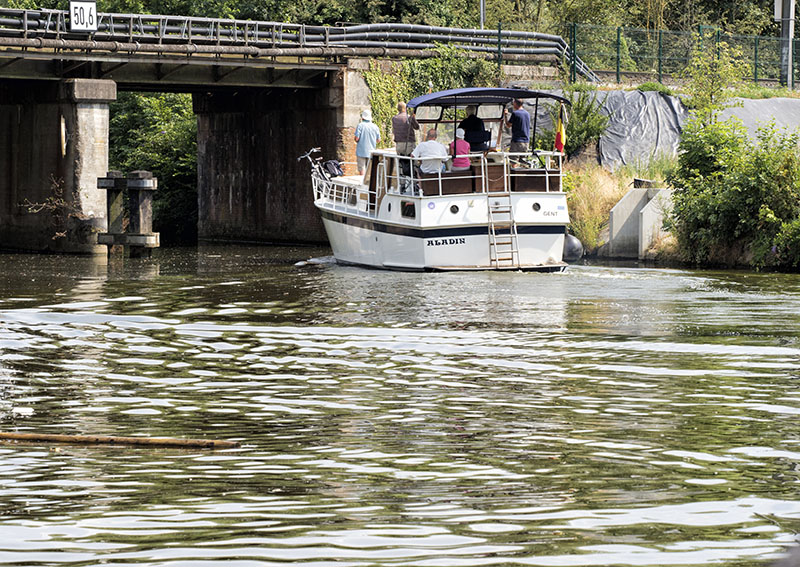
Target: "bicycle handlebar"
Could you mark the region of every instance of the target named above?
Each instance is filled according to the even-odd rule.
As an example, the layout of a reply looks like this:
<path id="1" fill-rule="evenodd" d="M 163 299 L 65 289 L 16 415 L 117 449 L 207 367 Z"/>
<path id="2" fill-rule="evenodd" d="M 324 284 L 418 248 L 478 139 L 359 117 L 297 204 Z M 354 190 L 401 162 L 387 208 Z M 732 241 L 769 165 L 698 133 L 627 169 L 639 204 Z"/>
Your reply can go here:
<path id="1" fill-rule="evenodd" d="M 314 147 L 309 150 L 309 151 L 297 158 L 297 161 L 300 161 L 304 159 L 310 159 L 311 154 L 322 151 L 320 147 Z"/>

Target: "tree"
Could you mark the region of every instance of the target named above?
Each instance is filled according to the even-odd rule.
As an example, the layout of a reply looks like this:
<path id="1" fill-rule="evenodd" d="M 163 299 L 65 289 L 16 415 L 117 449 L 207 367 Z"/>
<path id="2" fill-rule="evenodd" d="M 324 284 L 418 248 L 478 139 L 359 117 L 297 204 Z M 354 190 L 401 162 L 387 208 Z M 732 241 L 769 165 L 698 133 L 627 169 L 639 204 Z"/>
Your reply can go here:
<path id="1" fill-rule="evenodd" d="M 717 42 L 713 38 L 696 35 L 689 63 L 683 73 L 683 78 L 687 80 L 684 89 L 687 94 L 684 103 L 690 108 L 701 123 L 708 124 L 715 121 L 720 111 L 725 107 L 732 96 L 732 88 L 737 85 L 748 72 L 748 68 L 742 60 L 740 51 L 731 47 L 726 42 Z"/>
<path id="2" fill-rule="evenodd" d="M 197 213 L 196 120 L 192 110 L 191 95 L 166 93 L 145 94 L 121 92 L 116 102 L 111 105 L 109 168 L 128 172 L 141 169 L 152 171 L 157 178 L 159 187 L 154 196 L 154 229 L 162 234 L 162 240 L 168 244 L 185 244 L 196 240 Z"/>

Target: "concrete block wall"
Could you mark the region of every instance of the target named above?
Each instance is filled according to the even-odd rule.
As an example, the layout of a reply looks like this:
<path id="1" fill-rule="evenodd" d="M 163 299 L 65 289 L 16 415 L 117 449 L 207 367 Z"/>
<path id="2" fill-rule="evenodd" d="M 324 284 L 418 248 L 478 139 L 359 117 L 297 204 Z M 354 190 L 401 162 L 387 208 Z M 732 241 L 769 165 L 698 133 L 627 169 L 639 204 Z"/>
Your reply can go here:
<path id="1" fill-rule="evenodd" d="M 639 246 L 639 213 L 648 201 L 648 189 L 634 188 L 624 195 L 622 199 L 611 209 L 609 223 L 609 239 L 606 256 L 618 258 L 637 258 Z"/>
<path id="2" fill-rule="evenodd" d="M 671 190 L 651 187 L 647 188 L 636 187 L 627 192 L 611 211 L 609 221 L 609 241 L 597 252 L 600 256 L 609 258 L 644 259 L 646 251 L 656 239 L 664 234 L 662 227 L 665 215 L 671 206 Z"/>
<path id="3" fill-rule="evenodd" d="M 649 202 L 643 207 L 639 213 L 639 236 L 638 259 L 644 259 L 647 251 L 653 244 L 657 240 L 668 233 L 663 229 L 664 218 L 669 212 L 672 206 L 672 189 L 648 189 Z"/>
<path id="4" fill-rule="evenodd" d="M 327 238 L 318 212 L 313 204 L 313 193 L 308 162 L 297 162 L 297 157 L 314 147 L 321 147 L 323 158 L 355 162 L 354 134 L 361 110 L 369 107 L 369 92 L 356 64 L 330 74 L 325 89 L 282 88 L 266 89 L 242 89 L 192 95 L 198 122 L 198 235 L 201 240 L 214 241 L 290 242 L 326 242 Z"/>

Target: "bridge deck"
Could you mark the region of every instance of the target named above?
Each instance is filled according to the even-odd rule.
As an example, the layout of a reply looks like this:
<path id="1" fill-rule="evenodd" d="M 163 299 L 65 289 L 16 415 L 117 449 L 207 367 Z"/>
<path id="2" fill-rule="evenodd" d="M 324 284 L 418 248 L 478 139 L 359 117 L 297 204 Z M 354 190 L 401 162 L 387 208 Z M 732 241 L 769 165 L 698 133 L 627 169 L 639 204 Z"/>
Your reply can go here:
<path id="1" fill-rule="evenodd" d="M 56 79 L 73 77 L 109 78 L 124 84 L 170 84 L 176 87 L 226 85 L 316 87 L 327 72 L 338 69 L 348 57 L 427 57 L 436 55 L 435 48 L 438 43 L 457 45 L 472 57 L 497 58 L 499 46 L 503 62 L 552 63 L 571 56 L 569 48 L 561 37 L 531 32 L 463 29 L 401 24 L 369 24 L 337 27 L 174 16 L 98 13 L 97 32 L 70 32 L 68 12 L 56 10 L 0 10 L 0 78 Z M 580 62 L 579 69 L 591 78 L 591 71 Z"/>

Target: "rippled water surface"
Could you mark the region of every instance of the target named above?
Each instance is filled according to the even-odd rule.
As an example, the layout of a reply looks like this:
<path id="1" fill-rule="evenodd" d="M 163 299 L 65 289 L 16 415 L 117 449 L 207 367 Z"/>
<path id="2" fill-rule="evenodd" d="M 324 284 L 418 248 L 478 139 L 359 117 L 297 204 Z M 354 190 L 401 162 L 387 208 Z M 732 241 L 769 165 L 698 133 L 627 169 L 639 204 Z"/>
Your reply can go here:
<path id="1" fill-rule="evenodd" d="M 195 250 L 159 250 L 156 259 L 106 263 L 84 258 L 0 255 L 0 429 L 4 431 L 223 439 L 241 441 L 239 449 L 207 450 L 0 443 L 0 563 L 7 565 L 322 566 L 645 565 L 769 565 L 798 537 L 800 515 L 800 276 L 575 265 L 563 274 L 499 273 L 410 274 L 374 271 L 328 264 L 294 267 L 294 261 L 325 251 L 212 247 Z"/>

